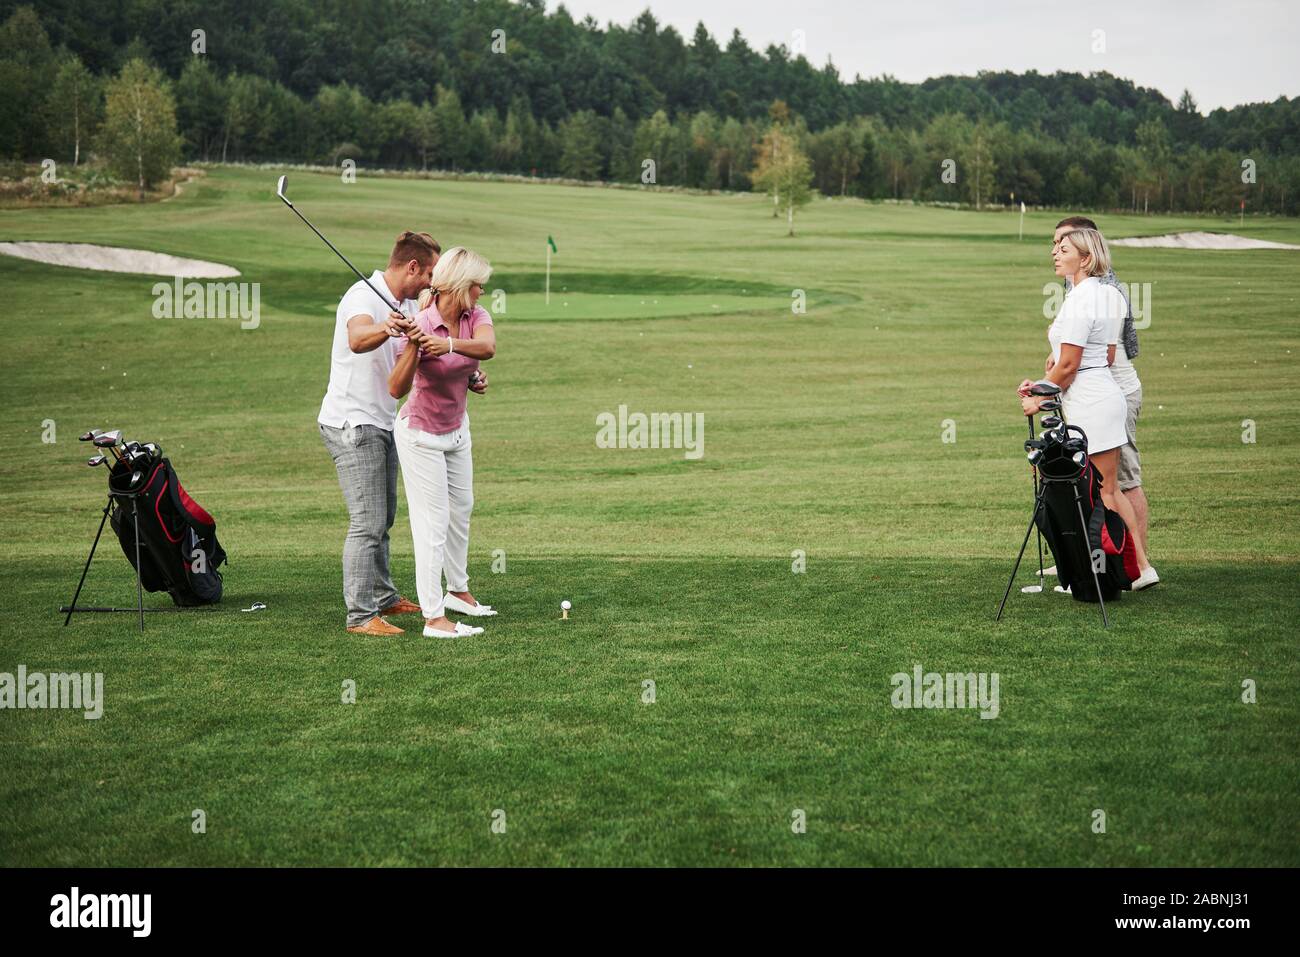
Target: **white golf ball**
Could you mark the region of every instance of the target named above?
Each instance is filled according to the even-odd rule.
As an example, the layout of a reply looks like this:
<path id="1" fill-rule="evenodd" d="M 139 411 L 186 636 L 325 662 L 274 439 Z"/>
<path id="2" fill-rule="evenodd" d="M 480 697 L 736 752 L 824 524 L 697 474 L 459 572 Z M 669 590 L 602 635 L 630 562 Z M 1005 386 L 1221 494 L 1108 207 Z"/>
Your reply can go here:
<path id="1" fill-rule="evenodd" d="M 570 610 L 572 606 L 570 601 L 566 600 L 561 602 L 561 606 L 562 610 Z"/>

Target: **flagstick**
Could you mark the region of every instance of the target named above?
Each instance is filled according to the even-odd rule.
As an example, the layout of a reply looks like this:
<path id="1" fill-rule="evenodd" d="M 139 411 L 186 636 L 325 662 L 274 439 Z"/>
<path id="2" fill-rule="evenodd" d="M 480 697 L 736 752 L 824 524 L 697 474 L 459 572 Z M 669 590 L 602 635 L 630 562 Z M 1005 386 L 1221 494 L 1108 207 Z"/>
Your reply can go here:
<path id="1" fill-rule="evenodd" d="M 551 248 L 548 240 L 546 251 L 546 277 L 545 300 L 545 304 L 549 305 L 550 272 L 551 264 Z"/>

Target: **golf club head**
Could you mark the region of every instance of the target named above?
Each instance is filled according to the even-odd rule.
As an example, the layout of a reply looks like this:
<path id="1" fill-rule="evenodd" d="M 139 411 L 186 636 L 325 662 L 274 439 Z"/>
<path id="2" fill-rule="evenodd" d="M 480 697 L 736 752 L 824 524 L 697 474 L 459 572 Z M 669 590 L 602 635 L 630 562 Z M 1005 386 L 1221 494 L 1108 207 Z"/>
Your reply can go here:
<path id="1" fill-rule="evenodd" d="M 144 472 L 136 470 L 132 472 L 128 484 L 128 489 L 134 489 L 144 480 Z"/>
<path id="2" fill-rule="evenodd" d="M 1062 422 L 1058 416 L 1045 416 L 1040 420 L 1042 425 L 1049 430 L 1058 428 Z"/>
<path id="3" fill-rule="evenodd" d="M 287 175 L 281 175 L 278 180 L 276 192 L 278 197 L 289 206 L 292 207 L 293 205 L 286 195 L 287 181 Z"/>
<path id="4" fill-rule="evenodd" d="M 107 460 L 106 454 L 100 453 L 87 460 L 86 465 L 93 468 L 105 463 Z"/>
<path id="5" fill-rule="evenodd" d="M 1041 459 L 1044 451 L 1040 448 L 1032 448 L 1027 453 L 1027 459 L 1031 465 L 1036 465 Z"/>
<path id="6" fill-rule="evenodd" d="M 121 437 L 121 430 L 113 430 L 115 431 L 102 433 L 94 437 L 92 441 L 95 446 L 99 448 L 107 448 L 115 446 L 119 444 Z"/>
<path id="7" fill-rule="evenodd" d="M 1061 407 L 1059 400 L 1051 399 L 1042 401 L 1039 406 L 1039 411 L 1054 412 L 1059 411 Z"/>
<path id="8" fill-rule="evenodd" d="M 1060 394 L 1060 386 L 1045 380 L 1041 380 L 1032 384 L 1029 391 L 1031 395 L 1038 396 L 1055 396 Z"/>
<path id="9" fill-rule="evenodd" d="M 92 441 L 100 434 L 100 430 L 96 430 L 92 429 L 79 436 L 79 441 Z"/>

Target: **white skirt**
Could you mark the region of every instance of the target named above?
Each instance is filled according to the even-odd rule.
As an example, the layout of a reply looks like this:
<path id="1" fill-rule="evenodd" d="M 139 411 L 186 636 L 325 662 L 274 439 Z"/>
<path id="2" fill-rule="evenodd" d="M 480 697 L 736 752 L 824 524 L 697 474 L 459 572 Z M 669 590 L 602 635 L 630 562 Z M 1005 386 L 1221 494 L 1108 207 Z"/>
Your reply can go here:
<path id="1" fill-rule="evenodd" d="M 1067 424 L 1083 429 L 1086 434 L 1089 454 L 1104 452 L 1124 445 L 1128 441 L 1126 430 L 1127 408 L 1125 397 L 1107 368 L 1095 368 L 1078 373 L 1070 387 L 1062 395 L 1062 406 Z"/>

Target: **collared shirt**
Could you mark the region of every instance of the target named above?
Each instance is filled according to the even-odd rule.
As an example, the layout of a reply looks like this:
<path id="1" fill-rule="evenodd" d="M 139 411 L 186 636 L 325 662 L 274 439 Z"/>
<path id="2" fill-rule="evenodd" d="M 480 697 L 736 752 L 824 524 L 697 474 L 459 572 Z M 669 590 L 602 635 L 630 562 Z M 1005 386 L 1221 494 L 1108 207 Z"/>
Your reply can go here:
<path id="1" fill-rule="evenodd" d="M 1068 293 L 1048 331 L 1049 340 L 1055 361 L 1060 362 L 1060 348 L 1065 343 L 1082 348 L 1079 373 L 1098 369 L 1098 374 L 1105 374 L 1108 344 L 1113 341 L 1113 331 L 1117 329 L 1124 310 L 1124 302 L 1113 285 L 1100 283 L 1097 277 L 1089 277 Z"/>
<path id="2" fill-rule="evenodd" d="M 374 322 L 381 324 L 387 320 L 391 306 L 378 297 L 364 282 L 358 281 L 349 288 L 337 307 L 328 387 L 318 415 L 318 423 L 335 428 L 367 423 L 392 432 L 398 405 L 389 393 L 388 379 L 396 360 L 396 340 L 390 337 L 370 352 L 355 353 L 350 349 L 347 323 L 353 316 L 369 314 Z M 394 303 L 398 300 L 387 285 L 382 271 L 375 271 L 370 279 L 372 285 Z M 403 300 L 399 311 L 409 316 L 419 309 L 416 300 Z"/>
<path id="3" fill-rule="evenodd" d="M 1125 314 L 1121 336 L 1124 352 L 1128 359 L 1135 359 L 1139 353 L 1139 346 L 1131 306 L 1126 288 L 1118 279 L 1112 267 L 1103 277 L 1099 277 L 1102 284 L 1113 286 L 1119 290 L 1125 301 Z M 1069 292 L 1073 284 L 1070 278 L 1065 278 L 1065 291 Z"/>
<path id="4" fill-rule="evenodd" d="M 470 376 L 478 369 L 480 361 L 454 352 L 440 356 L 421 355 L 418 363 L 409 399 L 398 414 L 418 430 L 437 435 L 449 433 L 459 428 L 464 417 Z M 460 340 L 473 338 L 474 331 L 482 325 L 494 325 L 490 315 L 483 307 L 477 306 L 462 313 L 455 338 Z M 439 313 L 435 302 L 415 317 L 416 324 L 425 334 L 446 338 L 451 334 Z M 410 344 L 404 337 L 395 349 L 398 358 Z"/>

